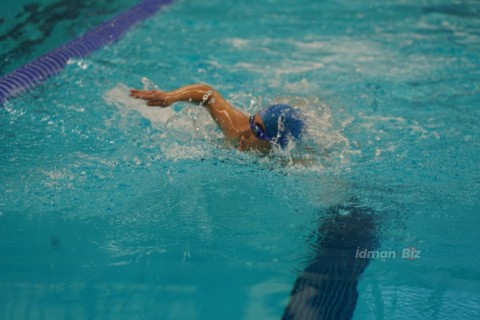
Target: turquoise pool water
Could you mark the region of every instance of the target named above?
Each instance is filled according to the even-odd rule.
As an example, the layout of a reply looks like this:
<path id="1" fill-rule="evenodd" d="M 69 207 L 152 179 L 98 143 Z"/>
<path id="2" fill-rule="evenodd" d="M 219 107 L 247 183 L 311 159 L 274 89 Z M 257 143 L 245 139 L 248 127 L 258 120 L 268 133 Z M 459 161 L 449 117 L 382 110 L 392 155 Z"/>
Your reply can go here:
<path id="1" fill-rule="evenodd" d="M 94 27 L 118 13 L 138 3 L 136 0 L 111 1 L 101 0 L 84 0 L 80 1 L 68 0 L 46 0 L 40 1 L 22 0 L 2 2 L 2 12 L 0 16 L 0 40 L 1 44 L 0 51 L 0 72 L 2 76 L 54 49 L 63 45 L 70 40 Z"/>
<path id="2" fill-rule="evenodd" d="M 478 1 L 386 1 L 382 2 L 318 1 L 246 1 L 226 5 L 222 1 L 179 1 L 128 33 L 124 39 L 84 60 L 71 61 L 64 72 L 26 94 L 6 103 L 0 110 L 1 185 L 0 208 L 0 319 L 114 318 L 181 319 L 280 319 L 296 278 L 312 256 L 312 235 L 322 221 L 322 209 L 355 197 L 379 214 L 379 252 L 396 251 L 396 258 L 373 258 L 360 279 L 354 319 L 477 319 L 480 313 L 479 186 L 480 27 Z M 200 107 L 179 105 L 167 110 L 149 109 L 128 98 L 128 87 L 159 87 L 166 90 L 194 82 L 208 82 L 248 114 L 273 101 L 286 101 L 302 108 L 308 116 L 307 152 L 300 147 L 265 158 L 227 148 L 209 116 Z M 421 249 L 418 260 L 401 258 L 403 248 Z M 291 157 L 306 159 L 306 165 L 291 165 Z"/>

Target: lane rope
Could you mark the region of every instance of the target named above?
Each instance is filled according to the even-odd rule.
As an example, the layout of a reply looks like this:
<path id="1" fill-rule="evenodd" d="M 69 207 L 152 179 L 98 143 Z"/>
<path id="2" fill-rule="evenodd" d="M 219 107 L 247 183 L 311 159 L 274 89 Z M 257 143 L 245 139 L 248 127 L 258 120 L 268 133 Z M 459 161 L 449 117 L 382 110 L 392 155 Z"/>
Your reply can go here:
<path id="1" fill-rule="evenodd" d="M 84 34 L 62 46 L 51 51 L 37 59 L 0 78 L 0 105 L 9 99 L 37 85 L 62 71 L 67 63 L 71 59 L 76 59 L 85 58 L 95 51 L 120 39 L 130 28 L 139 23 L 152 16 L 166 5 L 170 4 L 174 0 L 145 0 L 137 5 L 106 21 Z"/>

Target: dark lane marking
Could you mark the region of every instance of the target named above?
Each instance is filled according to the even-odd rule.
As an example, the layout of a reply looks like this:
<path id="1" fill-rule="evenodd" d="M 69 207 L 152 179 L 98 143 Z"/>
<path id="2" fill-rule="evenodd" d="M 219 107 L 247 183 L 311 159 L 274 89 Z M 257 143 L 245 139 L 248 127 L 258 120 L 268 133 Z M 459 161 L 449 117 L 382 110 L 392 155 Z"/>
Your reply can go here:
<path id="1" fill-rule="evenodd" d="M 358 297 L 357 284 L 361 275 L 369 263 L 369 259 L 362 259 L 354 257 L 358 248 L 372 250 L 377 246 L 377 215 L 372 209 L 360 206 L 357 202 L 346 205 L 339 205 L 329 208 L 326 212 L 326 218 L 322 220 L 317 232 L 317 239 L 313 246 L 314 256 L 310 263 L 298 277 L 291 292 L 290 301 L 284 312 L 282 319 L 300 319 L 304 320 L 311 319 L 333 319 L 338 320 L 351 319 Z"/>
<path id="2" fill-rule="evenodd" d="M 166 5 L 170 4 L 174 0 L 144 0 L 139 4 L 92 29 L 87 33 L 31 62 L 5 76 L 0 79 L 0 105 L 10 98 L 36 85 L 63 70 L 69 59 L 76 58 L 83 58 L 104 46 L 112 43 L 121 38 L 131 27 L 148 18 L 154 14 Z M 31 78 L 25 78 L 25 74 L 29 74 Z"/>

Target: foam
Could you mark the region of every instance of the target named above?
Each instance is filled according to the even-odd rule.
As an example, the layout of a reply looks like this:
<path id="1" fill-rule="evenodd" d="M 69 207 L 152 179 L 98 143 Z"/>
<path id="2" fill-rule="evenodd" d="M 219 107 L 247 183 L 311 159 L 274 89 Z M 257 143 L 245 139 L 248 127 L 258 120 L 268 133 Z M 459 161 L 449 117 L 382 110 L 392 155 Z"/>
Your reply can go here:
<path id="1" fill-rule="evenodd" d="M 116 106 L 120 113 L 121 117 L 125 117 L 128 112 L 132 110 L 136 111 L 142 115 L 145 118 L 151 121 L 153 126 L 157 128 L 162 128 L 175 116 L 175 112 L 170 108 L 146 107 L 145 101 L 133 98 L 129 96 L 130 89 L 125 84 L 119 84 L 105 93 L 103 98 L 108 104 Z M 106 126 L 110 126 L 109 122 Z"/>
<path id="2" fill-rule="evenodd" d="M 209 115 L 204 109 L 197 106 L 185 106 L 176 113 L 173 108 L 156 108 L 146 107 L 143 100 L 134 99 L 129 96 L 129 88 L 123 84 L 119 84 L 104 94 L 104 99 L 108 104 L 116 106 L 119 111 L 118 115 L 122 126 L 129 125 L 129 112 L 134 111 L 150 121 L 152 126 L 163 133 L 157 137 L 162 140 L 159 145 L 164 155 L 168 160 L 175 161 L 186 159 L 202 159 L 216 157 L 212 149 L 217 148 L 223 136 Z M 267 158 L 275 166 L 296 168 L 300 170 L 322 171 L 326 168 L 330 168 L 349 165 L 351 155 L 357 153 L 350 147 L 350 142 L 343 134 L 343 129 L 353 121 L 351 117 L 344 119 L 337 124 L 333 122 L 332 110 L 318 98 L 280 97 L 268 102 L 273 104 L 280 103 L 288 104 L 300 109 L 306 121 L 305 133 L 301 143 L 291 143 L 286 149 L 274 148 L 271 152 L 272 157 Z M 231 95 L 228 101 L 249 115 L 257 112 L 263 105 L 263 98 L 246 93 Z M 159 88 L 145 77 L 142 81 L 146 89 Z M 109 119 L 107 125 L 111 127 L 113 119 Z M 235 156 L 233 152 L 230 156 Z"/>
<path id="3" fill-rule="evenodd" d="M 186 104 L 177 113 L 173 107 L 164 108 L 160 107 L 147 107 L 145 101 L 140 99 L 136 99 L 129 96 L 129 88 L 123 84 L 118 84 L 104 94 L 104 99 L 107 104 L 115 106 L 118 110 L 118 113 L 106 121 L 106 127 L 114 126 L 127 127 L 131 125 L 131 116 L 129 113 L 133 111 L 138 113 L 142 117 L 149 120 L 152 127 L 162 132 L 155 137 L 159 140 L 159 146 L 163 153 L 163 156 L 172 161 L 176 161 L 186 159 L 201 159 L 211 157 L 211 152 L 207 151 L 211 144 L 210 140 L 220 138 L 221 134 L 216 128 L 215 124 L 209 115 L 207 111 L 200 107 Z M 158 86 L 146 78 L 142 78 L 142 82 L 144 85 L 145 89 L 158 89 Z"/>

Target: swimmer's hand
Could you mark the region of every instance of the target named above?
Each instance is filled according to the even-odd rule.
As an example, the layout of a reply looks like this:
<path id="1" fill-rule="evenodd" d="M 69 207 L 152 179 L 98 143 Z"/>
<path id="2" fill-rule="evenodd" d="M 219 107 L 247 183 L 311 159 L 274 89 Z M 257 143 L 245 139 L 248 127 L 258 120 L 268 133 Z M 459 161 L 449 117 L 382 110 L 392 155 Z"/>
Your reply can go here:
<path id="1" fill-rule="evenodd" d="M 158 90 L 139 90 L 131 89 L 130 92 L 130 96 L 137 99 L 142 99 L 146 101 L 148 106 L 154 106 L 167 107 L 171 105 L 174 101 L 170 101 L 169 94 L 170 93 Z"/>

